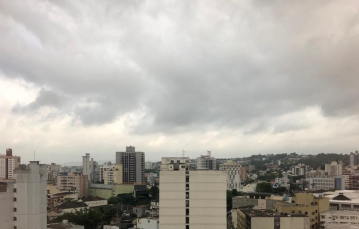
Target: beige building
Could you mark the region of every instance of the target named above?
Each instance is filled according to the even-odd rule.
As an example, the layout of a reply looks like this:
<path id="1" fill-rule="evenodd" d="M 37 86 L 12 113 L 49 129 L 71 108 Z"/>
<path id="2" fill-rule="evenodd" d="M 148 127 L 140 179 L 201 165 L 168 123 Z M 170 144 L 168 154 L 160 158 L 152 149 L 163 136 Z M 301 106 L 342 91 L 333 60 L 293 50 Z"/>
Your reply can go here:
<path id="1" fill-rule="evenodd" d="M 328 211 L 321 213 L 321 217 L 320 220 L 326 227 L 327 228 L 331 226 L 333 227 L 336 226 L 340 226 L 344 225 L 351 226 L 355 225 L 358 229 L 359 227 L 359 212 L 357 211 L 345 211 L 341 210 L 343 211 Z M 354 228 L 356 227 L 352 227 L 350 228 Z"/>
<path id="2" fill-rule="evenodd" d="M 325 164 L 325 172 L 326 172 L 328 176 L 338 176 L 342 175 L 342 170 L 343 164 L 342 166 L 342 161 L 338 162 L 334 161 L 332 162 L 330 163 L 332 164 Z"/>
<path id="3" fill-rule="evenodd" d="M 20 156 L 13 156 L 12 153 L 12 149 L 6 149 L 6 154 L 4 155 L 0 155 L 0 180 L 3 180 L 14 179 L 14 169 L 18 167 L 18 166 L 21 162 L 21 160 Z"/>
<path id="4" fill-rule="evenodd" d="M 233 161 L 229 160 L 228 161 L 220 165 L 219 170 L 224 171 L 226 172 L 227 176 L 227 190 L 231 190 L 235 189 L 240 192 L 241 182 L 240 176 L 241 172 L 241 165 Z"/>
<path id="5" fill-rule="evenodd" d="M 19 167 L 14 170 L 14 180 L 11 180 L 0 182 L 0 228 L 3 229 L 47 229 L 47 201 L 46 190 L 47 170 L 46 165 L 40 165 L 38 161 L 31 161 L 29 165 L 19 165 Z"/>
<path id="6" fill-rule="evenodd" d="M 62 192 L 76 192 L 78 193 L 80 198 L 82 197 L 86 197 L 88 194 L 88 180 L 87 175 L 83 175 L 78 173 L 71 173 L 67 175 L 57 176 L 57 188 Z"/>
<path id="7" fill-rule="evenodd" d="M 279 213 L 284 213 L 289 215 L 292 214 L 304 214 L 310 218 L 310 224 L 312 229 L 319 227 L 320 218 L 320 214 L 325 211 L 329 211 L 329 198 L 325 197 L 315 197 L 310 193 L 298 193 L 292 198 L 291 203 L 278 203 L 276 210 Z"/>
<path id="8" fill-rule="evenodd" d="M 104 184 L 122 184 L 123 182 L 123 168 L 122 164 L 117 164 L 110 167 L 106 168 L 103 169 L 103 172 Z"/>
<path id="9" fill-rule="evenodd" d="M 237 213 L 237 221 L 238 223 L 236 228 L 243 229 L 275 229 L 279 228 L 290 229 L 310 229 L 310 221 L 309 217 L 301 214 L 294 214 L 288 215 L 276 213 L 272 211 L 262 210 L 245 209 L 245 210 L 236 209 Z"/>
<path id="10" fill-rule="evenodd" d="M 226 174 L 222 171 L 206 170 L 208 171 L 189 171 L 189 158 L 184 157 L 162 158 L 160 178 L 159 225 L 159 229 L 225 229 L 227 221 L 226 214 Z"/>

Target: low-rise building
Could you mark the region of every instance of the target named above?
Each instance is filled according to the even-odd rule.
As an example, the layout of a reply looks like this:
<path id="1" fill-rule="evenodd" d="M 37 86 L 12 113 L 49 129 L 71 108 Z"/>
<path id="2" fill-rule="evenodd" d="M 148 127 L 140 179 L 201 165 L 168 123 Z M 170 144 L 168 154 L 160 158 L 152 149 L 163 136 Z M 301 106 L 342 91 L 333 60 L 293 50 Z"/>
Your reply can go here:
<path id="1" fill-rule="evenodd" d="M 123 184 L 108 184 L 110 185 L 102 184 L 90 184 L 89 189 L 89 196 L 98 197 L 102 198 L 107 199 L 111 197 L 115 197 L 120 194 L 126 194 L 130 193 L 134 195 L 134 196 L 139 195 L 148 195 L 148 191 L 146 185 L 142 184 L 125 183 Z"/>
<path id="2" fill-rule="evenodd" d="M 83 202 L 65 202 L 57 207 L 57 209 L 62 213 L 60 214 L 69 213 L 74 213 L 74 212 L 83 210 L 88 209 L 88 205 Z"/>
<path id="3" fill-rule="evenodd" d="M 63 222 L 61 223 L 48 224 L 47 227 L 47 229 L 85 229 L 85 227 L 80 225 L 75 225 L 68 222 L 68 220 L 63 220 Z"/>
<path id="4" fill-rule="evenodd" d="M 92 207 L 104 206 L 108 205 L 108 201 L 109 200 L 98 197 L 84 197 L 86 198 L 81 198 L 81 201 L 85 203 L 87 206 L 91 208 Z"/>
<path id="5" fill-rule="evenodd" d="M 237 209 L 237 228 L 244 229 L 275 229 L 279 228 L 292 229 L 310 229 L 310 221 L 309 217 L 302 214 L 281 214 L 266 210 L 262 210 L 244 209 L 246 210 Z"/>
<path id="6" fill-rule="evenodd" d="M 329 210 L 329 198 L 325 197 L 316 197 L 312 195 L 314 194 L 308 193 L 298 193 L 292 198 L 291 203 L 278 203 L 276 208 L 276 212 L 290 215 L 297 213 L 307 215 L 310 219 L 310 224 L 312 229 L 319 227 L 320 218 L 320 214 L 325 211 Z"/>
<path id="7" fill-rule="evenodd" d="M 150 217 L 146 218 L 138 218 L 137 221 L 137 229 L 159 229 L 159 219 L 157 218 L 153 218 Z"/>
<path id="8" fill-rule="evenodd" d="M 359 212 L 357 211 L 345 211 L 347 210 L 335 211 L 330 210 L 322 213 L 321 212 L 321 216 L 320 220 L 324 225 L 326 228 L 332 226 L 339 226 L 344 224 L 347 225 L 354 225 L 358 227 L 359 229 Z"/>
<path id="9" fill-rule="evenodd" d="M 287 197 L 278 196 L 274 196 L 274 195 L 270 193 L 266 193 L 250 192 L 251 193 L 247 193 L 247 195 L 243 196 L 236 196 L 232 198 L 232 208 L 244 208 L 248 207 L 260 209 L 275 210 L 276 208 L 277 203 L 281 202 L 285 202 L 287 201 Z"/>

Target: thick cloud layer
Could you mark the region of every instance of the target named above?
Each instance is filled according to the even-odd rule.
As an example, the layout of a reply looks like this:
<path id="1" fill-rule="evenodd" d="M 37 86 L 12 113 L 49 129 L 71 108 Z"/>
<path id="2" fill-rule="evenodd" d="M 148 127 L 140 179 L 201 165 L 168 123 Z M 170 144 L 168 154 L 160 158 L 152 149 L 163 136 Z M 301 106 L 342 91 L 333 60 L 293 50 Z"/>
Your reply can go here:
<path id="1" fill-rule="evenodd" d="M 32 101 L 15 101 L 7 111 L 24 118 L 37 117 L 43 122 L 67 120 L 67 125 L 77 125 L 81 128 L 99 128 L 122 120 L 126 133 L 130 136 L 181 135 L 194 132 L 203 132 L 224 129 L 247 135 L 262 133 L 272 134 L 303 130 L 313 127 L 314 123 L 303 121 L 303 111 L 314 110 L 325 119 L 358 121 L 359 101 L 359 64 L 359 4 L 356 0 L 318 1 L 217 1 L 89 1 L 85 3 L 76 1 L 10 1 L 0 0 L 0 71 L 7 80 L 21 80 L 39 93 Z M 302 116 L 295 115 L 296 119 L 283 120 L 283 118 L 299 112 Z"/>

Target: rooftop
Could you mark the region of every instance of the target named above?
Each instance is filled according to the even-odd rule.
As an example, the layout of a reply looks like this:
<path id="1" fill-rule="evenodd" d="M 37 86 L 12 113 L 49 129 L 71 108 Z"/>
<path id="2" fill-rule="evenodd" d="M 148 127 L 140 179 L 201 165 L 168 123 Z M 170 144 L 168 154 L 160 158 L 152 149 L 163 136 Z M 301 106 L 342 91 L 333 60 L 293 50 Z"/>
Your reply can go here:
<path id="1" fill-rule="evenodd" d="M 83 202 L 66 202 L 57 207 L 60 209 L 78 208 L 83 207 L 87 207 L 88 205 Z"/>
<path id="2" fill-rule="evenodd" d="M 359 212 L 357 211 L 349 211 L 342 210 L 338 211 L 326 211 L 321 213 L 321 215 L 334 215 L 349 216 L 359 216 Z"/>

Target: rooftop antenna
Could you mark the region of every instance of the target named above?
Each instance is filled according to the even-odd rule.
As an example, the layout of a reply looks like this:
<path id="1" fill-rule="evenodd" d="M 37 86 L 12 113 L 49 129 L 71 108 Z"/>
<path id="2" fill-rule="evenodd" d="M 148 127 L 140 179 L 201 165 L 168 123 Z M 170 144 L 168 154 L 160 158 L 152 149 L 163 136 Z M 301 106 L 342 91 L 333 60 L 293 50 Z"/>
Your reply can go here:
<path id="1" fill-rule="evenodd" d="M 185 150 L 182 150 L 182 153 L 183 159 L 186 152 Z"/>
<path id="2" fill-rule="evenodd" d="M 34 162 L 35 160 L 35 150 L 34 152 Z"/>

